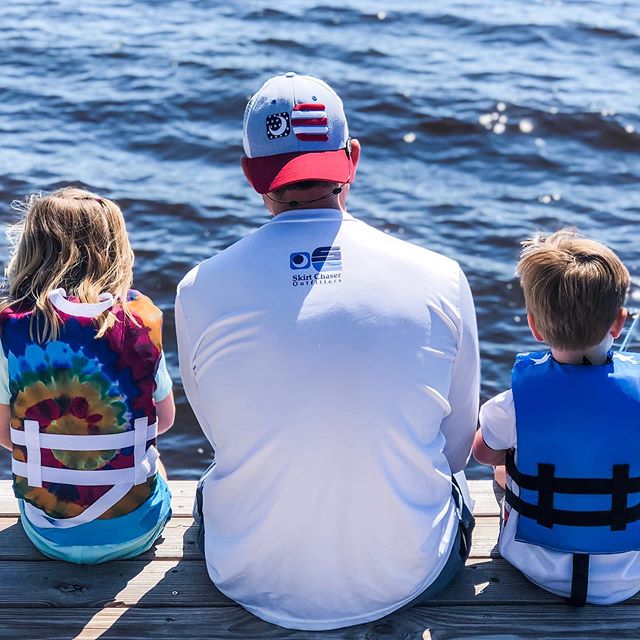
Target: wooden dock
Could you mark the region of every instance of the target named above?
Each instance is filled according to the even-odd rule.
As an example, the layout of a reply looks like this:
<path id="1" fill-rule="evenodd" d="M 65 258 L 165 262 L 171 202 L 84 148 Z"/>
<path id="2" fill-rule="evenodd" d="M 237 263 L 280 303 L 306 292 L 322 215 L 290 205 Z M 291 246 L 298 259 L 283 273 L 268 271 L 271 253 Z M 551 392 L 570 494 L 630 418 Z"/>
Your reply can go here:
<path id="1" fill-rule="evenodd" d="M 181 638 L 188 640 L 246 639 L 259 640 L 274 638 L 309 639 L 423 640 L 549 638 L 575 639 L 606 638 L 640 638 L 640 597 L 616 606 L 575 609 L 534 586 L 498 556 L 496 545 L 498 530 L 498 507 L 491 481 L 471 481 L 471 492 L 476 501 L 476 526 L 471 557 L 462 573 L 432 605 L 395 614 L 376 622 L 340 630 L 323 632 L 291 631 L 260 621 L 226 598 L 211 583 L 195 544 L 196 529 L 191 516 L 195 481 L 172 481 L 174 516 L 161 540 L 152 551 L 135 559 L 94 566 L 79 566 L 48 560 L 38 553 L 27 539 L 17 518 L 17 507 L 9 481 L 1 481 L 0 488 L 0 638 L 30 640 Z"/>

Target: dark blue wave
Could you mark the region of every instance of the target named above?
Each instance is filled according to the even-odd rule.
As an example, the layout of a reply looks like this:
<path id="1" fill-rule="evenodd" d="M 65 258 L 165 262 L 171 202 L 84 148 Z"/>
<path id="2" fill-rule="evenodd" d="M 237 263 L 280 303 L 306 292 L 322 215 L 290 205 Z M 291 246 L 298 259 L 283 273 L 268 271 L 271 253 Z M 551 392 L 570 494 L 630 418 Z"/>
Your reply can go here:
<path id="1" fill-rule="evenodd" d="M 155 0 L 108 0 L 80 5 L 74 0 L 34 3 L 27 0 L 7 0 L 0 5 L 0 216 L 5 223 L 19 219 L 9 203 L 30 193 L 75 182 L 114 198 L 123 207 L 136 257 L 136 286 L 152 295 L 165 312 L 165 341 L 172 374 L 178 380 L 172 310 L 176 282 L 197 262 L 231 244 L 269 219 L 259 198 L 245 182 L 240 169 L 243 112 L 247 98 L 273 73 L 291 70 L 323 77 L 340 92 L 353 134 L 362 140 L 362 161 L 349 198 L 353 212 L 376 227 L 457 258 L 467 272 L 476 300 L 483 357 L 483 398 L 508 386 L 512 354 L 529 344 L 522 299 L 512 272 L 522 238 L 536 230 L 572 225 L 613 247 L 636 274 L 640 266 L 636 227 L 640 216 L 640 116 L 638 112 L 638 70 L 640 66 L 640 5 L 626 1 L 555 3 L 535 1 L 451 3 L 388 2 L 384 10 L 372 1 L 257 3 L 213 3 L 207 0 L 175 0 L 162 7 Z M 195 476 L 201 455 L 173 446 L 170 435 L 166 457 L 175 477 Z M 208 451 L 178 386 L 179 420 L 188 446 Z M 0 236 L 1 256 L 8 257 L 8 241 Z"/>

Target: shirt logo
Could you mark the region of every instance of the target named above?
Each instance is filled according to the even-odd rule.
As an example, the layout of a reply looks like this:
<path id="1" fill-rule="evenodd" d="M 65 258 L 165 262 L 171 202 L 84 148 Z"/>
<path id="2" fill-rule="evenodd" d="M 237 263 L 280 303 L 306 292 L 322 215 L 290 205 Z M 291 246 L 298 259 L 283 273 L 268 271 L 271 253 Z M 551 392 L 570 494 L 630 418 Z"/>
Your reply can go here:
<path id="1" fill-rule="evenodd" d="M 291 131 L 290 120 L 289 114 L 285 112 L 268 115 L 266 121 L 266 127 L 267 137 L 271 140 L 285 137 L 289 135 Z"/>
<path id="2" fill-rule="evenodd" d="M 310 252 L 303 251 L 290 253 L 290 269 L 295 272 L 310 271 L 312 273 L 295 273 L 292 277 L 292 286 L 311 286 L 317 284 L 333 284 L 341 282 L 342 260 L 342 254 L 340 246 L 321 246 Z"/>
<path id="3" fill-rule="evenodd" d="M 328 120 L 324 104 L 316 103 L 302 103 L 297 105 L 293 108 L 292 115 L 292 124 L 294 133 L 297 139 L 304 141 L 326 141 L 329 139 L 328 132 Z"/>

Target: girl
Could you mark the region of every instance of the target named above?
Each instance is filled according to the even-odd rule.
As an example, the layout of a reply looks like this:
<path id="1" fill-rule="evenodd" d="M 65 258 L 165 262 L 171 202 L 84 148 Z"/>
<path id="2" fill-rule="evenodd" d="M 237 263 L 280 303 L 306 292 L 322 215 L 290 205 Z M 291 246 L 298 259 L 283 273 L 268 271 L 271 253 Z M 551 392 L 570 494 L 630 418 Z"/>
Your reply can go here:
<path id="1" fill-rule="evenodd" d="M 133 257 L 121 211 L 112 201 L 70 186 L 46 196 L 32 196 L 27 200 L 14 251 L 7 269 L 8 295 L 0 301 L 0 444 L 11 450 L 15 494 L 19 500 L 22 524 L 30 540 L 44 555 L 76 563 L 89 564 L 136 556 L 150 548 L 171 516 L 170 495 L 155 446 L 156 436 L 172 427 L 175 411 L 171 385 L 161 348 L 161 314 L 148 297 L 131 290 Z"/>

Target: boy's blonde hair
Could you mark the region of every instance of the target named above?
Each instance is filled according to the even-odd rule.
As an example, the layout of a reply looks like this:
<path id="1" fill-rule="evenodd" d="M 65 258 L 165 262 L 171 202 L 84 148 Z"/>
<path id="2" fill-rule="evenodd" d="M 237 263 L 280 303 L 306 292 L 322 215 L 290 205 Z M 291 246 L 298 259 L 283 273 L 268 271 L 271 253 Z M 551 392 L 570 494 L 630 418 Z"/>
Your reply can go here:
<path id="1" fill-rule="evenodd" d="M 517 268 L 528 311 L 533 314 L 538 329 L 549 346 L 560 349 L 575 350 L 591 347 L 601 342 L 607 334 L 624 302 L 630 281 L 627 269 L 614 252 L 602 244 L 578 235 L 574 229 L 563 229 L 549 236 L 538 235 L 522 243 L 523 248 Z"/>
<path id="2" fill-rule="evenodd" d="M 132 285 L 134 256 L 127 236 L 123 215 L 118 206 L 110 200 L 78 188 L 67 187 L 46 195 L 31 195 L 23 206 L 24 218 L 12 229 L 15 238 L 13 254 L 6 270 L 9 294 L 0 301 L 0 311 L 14 305 L 22 311 L 36 311 L 31 320 L 31 333 L 41 342 L 57 339 L 61 321 L 49 300 L 49 292 L 62 287 L 68 296 L 75 296 L 85 303 L 98 303 L 100 294 L 106 292 L 112 294 L 127 316 L 131 318 L 127 303 L 128 291 Z M 116 317 L 109 309 L 95 319 L 99 338 L 115 323 Z"/>

